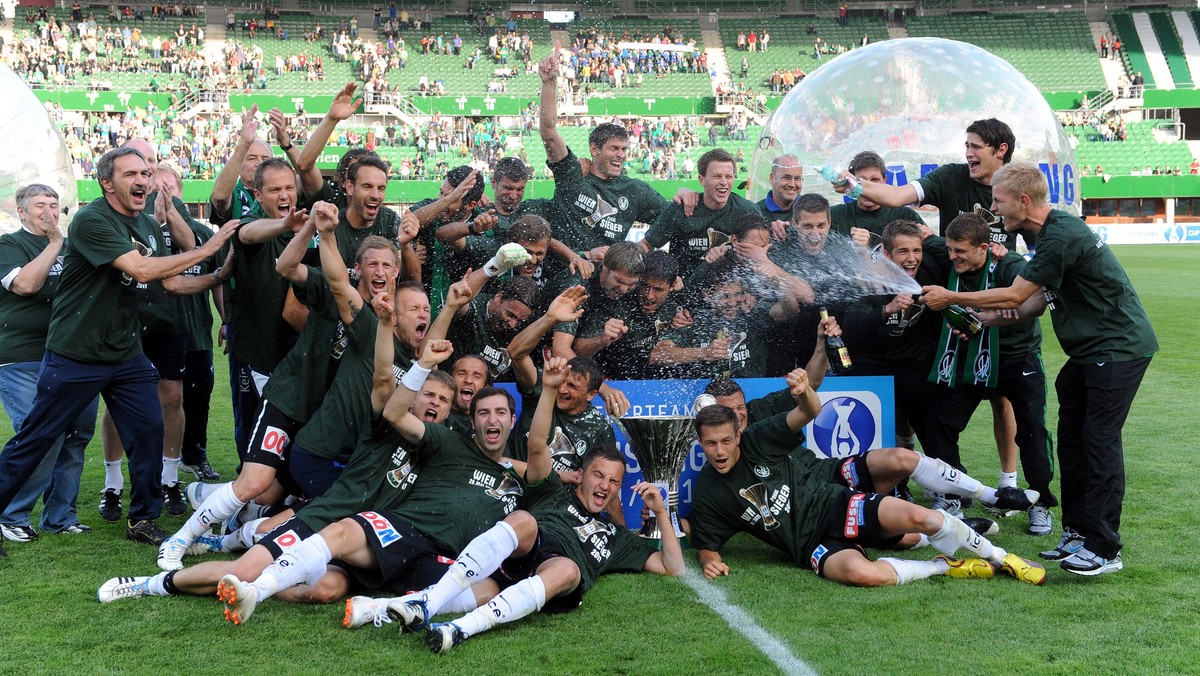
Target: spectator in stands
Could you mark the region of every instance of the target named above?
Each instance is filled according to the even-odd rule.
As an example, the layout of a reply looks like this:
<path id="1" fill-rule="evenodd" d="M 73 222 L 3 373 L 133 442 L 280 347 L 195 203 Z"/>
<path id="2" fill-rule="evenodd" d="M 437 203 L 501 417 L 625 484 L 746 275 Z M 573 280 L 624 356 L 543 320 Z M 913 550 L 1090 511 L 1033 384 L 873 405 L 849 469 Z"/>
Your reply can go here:
<path id="1" fill-rule="evenodd" d="M 761 34 L 759 42 L 762 53 L 767 53 L 770 40 L 770 35 L 768 31 L 764 28 Z"/>

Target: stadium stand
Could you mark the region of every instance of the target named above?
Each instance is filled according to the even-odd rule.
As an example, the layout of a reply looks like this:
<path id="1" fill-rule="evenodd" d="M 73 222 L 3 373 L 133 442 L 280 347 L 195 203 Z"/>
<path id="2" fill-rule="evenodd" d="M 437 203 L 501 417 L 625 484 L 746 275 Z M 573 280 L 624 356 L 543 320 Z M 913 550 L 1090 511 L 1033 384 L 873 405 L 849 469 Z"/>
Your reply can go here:
<path id="1" fill-rule="evenodd" d="M 1179 166 L 1186 171 L 1193 158 L 1186 142 L 1180 140 L 1164 141 L 1159 138 L 1177 133 L 1174 123 L 1157 120 L 1125 122 L 1126 141 L 1104 141 L 1092 128 L 1074 128 L 1079 142 L 1075 150 L 1078 167 L 1104 167 L 1104 173 L 1115 176 L 1122 175 L 1131 175 L 1134 171 L 1141 172 L 1148 166 L 1173 168 Z"/>
<path id="2" fill-rule="evenodd" d="M 1109 15 L 1109 20 L 1114 32 L 1122 42 L 1122 60 L 1131 76 L 1136 73 L 1141 73 L 1144 79 L 1146 88 L 1155 88 L 1155 82 L 1150 66 L 1140 39 L 1134 26 L 1132 15 L 1128 13 L 1117 12 Z"/>
<path id="3" fill-rule="evenodd" d="M 1193 86 L 1192 79 L 1184 55 L 1183 47 L 1169 12 L 1148 12 L 1149 17 L 1153 26 L 1156 37 L 1162 49 L 1176 87 L 1181 88 L 1189 88 Z"/>
<path id="4" fill-rule="evenodd" d="M 908 34 L 913 37 L 939 37 L 967 42 L 980 46 L 1009 61 L 1043 91 L 1104 90 L 1107 86 L 1085 15 L 1077 12 L 977 16 L 976 15 L 920 16 L 908 18 Z M 1118 29 L 1123 41 L 1126 32 Z"/>

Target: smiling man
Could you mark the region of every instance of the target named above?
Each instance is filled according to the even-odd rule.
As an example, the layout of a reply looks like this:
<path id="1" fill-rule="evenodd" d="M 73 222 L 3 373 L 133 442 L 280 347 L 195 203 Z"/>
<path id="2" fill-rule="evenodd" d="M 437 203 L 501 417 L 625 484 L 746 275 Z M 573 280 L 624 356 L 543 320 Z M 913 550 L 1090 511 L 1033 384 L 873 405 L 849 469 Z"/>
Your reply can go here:
<path id="1" fill-rule="evenodd" d="M 864 194 L 856 200 L 832 206 L 830 210 L 832 229 L 845 235 L 851 235 L 853 229 L 864 229 L 876 235 L 881 235 L 885 226 L 897 220 L 902 220 L 923 223 L 919 214 L 908 206 L 894 207 L 883 206 L 872 201 Z M 864 151 L 855 155 L 848 167 L 848 171 L 855 176 L 860 183 L 884 184 L 887 173 L 887 167 L 881 156 L 872 151 Z"/>
<path id="2" fill-rule="evenodd" d="M 773 160 L 769 177 L 771 188 L 766 197 L 756 204 L 766 217 L 785 219 L 790 215 L 794 200 L 802 193 L 803 183 L 803 165 L 797 157 L 786 153 Z"/>
<path id="3" fill-rule="evenodd" d="M 728 236 L 741 216 L 748 214 L 759 215 L 756 204 L 732 192 L 737 172 L 736 161 L 730 153 L 720 148 L 707 151 L 698 161 L 699 181 L 703 189 L 699 202 L 691 216 L 686 216 L 681 205 L 673 203 L 667 206 L 646 233 L 642 243 L 647 250 L 669 244 L 669 250 L 679 263 L 681 276 L 686 279 L 703 260 L 704 256 L 714 244 L 710 232 L 716 232 Z"/>
<path id="4" fill-rule="evenodd" d="M 143 354 L 137 310 L 138 298 L 146 283 L 173 276 L 217 253 L 238 227 L 230 222 L 202 246 L 174 256 L 150 256 L 163 245 L 159 225 L 144 211 L 152 175 L 143 156 L 133 148 L 119 148 L 106 153 L 97 164 L 97 179 L 104 195 L 80 210 L 69 229 L 59 290 L 52 311 L 36 395 L 23 426 L 6 444 L 0 459 L 0 512 L 5 509 L 58 439 L 98 394 L 103 394 L 113 410 L 117 430 L 127 442 L 132 491 L 127 538 L 157 544 L 167 535 L 156 523 L 163 501 L 161 485 L 163 420 L 157 394 L 158 373 Z"/>
<path id="5" fill-rule="evenodd" d="M 1015 135 L 1007 124 L 994 118 L 973 121 L 967 128 L 964 149 L 965 163 L 945 164 L 919 179 L 903 186 L 895 186 L 880 182 L 861 181 L 862 194 L 869 202 L 883 206 L 897 208 L 912 204 L 931 205 L 938 209 L 940 223 L 948 224 L 960 213 L 973 211 L 976 206 L 986 208 L 992 203 L 992 186 L 994 173 L 1011 161 L 1016 147 Z M 1016 235 L 997 224 L 991 225 L 991 241 L 1000 243 L 1012 251 L 1016 248 Z"/>
<path id="6" fill-rule="evenodd" d="M 735 412 L 718 404 L 705 407 L 696 415 L 697 436 L 707 461 L 696 481 L 690 524 L 692 543 L 698 550 L 703 573 L 711 579 L 730 574 L 730 568 L 719 552 L 733 535 L 742 531 L 787 554 L 796 566 L 808 566 L 819 576 L 852 586 L 879 586 L 900 584 L 937 575 L 991 578 L 997 569 L 1028 583 L 1040 585 L 1046 580 L 1043 567 L 996 547 L 956 517 L 893 498 L 855 490 L 813 477 L 791 453 L 800 445 L 803 427 L 820 413 L 821 401 L 809 386 L 806 372 L 800 368 L 787 375 L 787 383 L 797 407 L 740 430 Z M 862 547 L 892 547 L 907 533 L 922 533 L 942 555 L 929 562 L 885 558 L 874 561 L 867 559 Z M 958 550 L 966 550 L 973 558 L 950 559 Z"/>

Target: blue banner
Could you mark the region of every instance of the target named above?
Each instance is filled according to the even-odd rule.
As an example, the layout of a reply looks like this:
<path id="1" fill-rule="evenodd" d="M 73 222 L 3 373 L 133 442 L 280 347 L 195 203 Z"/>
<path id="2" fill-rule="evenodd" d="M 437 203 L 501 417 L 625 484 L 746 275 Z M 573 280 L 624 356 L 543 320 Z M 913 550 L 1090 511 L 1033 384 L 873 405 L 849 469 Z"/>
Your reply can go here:
<path id="1" fill-rule="evenodd" d="M 823 405 L 821 414 L 805 428 L 806 447 L 822 457 L 848 457 L 875 448 L 895 446 L 894 391 L 891 377 L 830 377 L 825 378 L 818 393 Z M 653 380 L 649 381 L 609 381 L 609 385 L 624 392 L 631 405 L 629 416 L 693 415 L 693 402 L 707 384 L 708 380 Z M 620 430 L 616 428 L 617 444 L 627 460 L 621 497 L 627 525 L 633 529 L 641 525 L 642 500 L 630 488 L 643 479 L 641 467 Z M 698 443 L 694 445 L 681 473 L 679 488 L 679 510 L 682 517 L 690 512 L 694 480 L 706 461 Z M 783 378 L 737 379 L 749 401 L 782 389 L 785 385 Z M 520 400 L 514 383 L 497 384 L 512 392 L 517 401 L 519 415 Z M 603 411 L 604 403 L 598 396 L 592 402 Z"/>

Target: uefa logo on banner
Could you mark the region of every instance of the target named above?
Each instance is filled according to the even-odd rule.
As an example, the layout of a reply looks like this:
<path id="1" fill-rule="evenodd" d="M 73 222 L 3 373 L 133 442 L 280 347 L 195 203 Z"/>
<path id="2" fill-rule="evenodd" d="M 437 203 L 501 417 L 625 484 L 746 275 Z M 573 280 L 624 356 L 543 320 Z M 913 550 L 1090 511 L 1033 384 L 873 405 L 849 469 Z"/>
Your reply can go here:
<path id="1" fill-rule="evenodd" d="M 818 455 L 831 458 L 842 458 L 857 455 L 882 445 L 882 408 L 880 399 L 875 393 L 868 391 L 841 391 L 822 396 L 822 411 L 806 430 L 809 442 L 808 447 Z"/>

